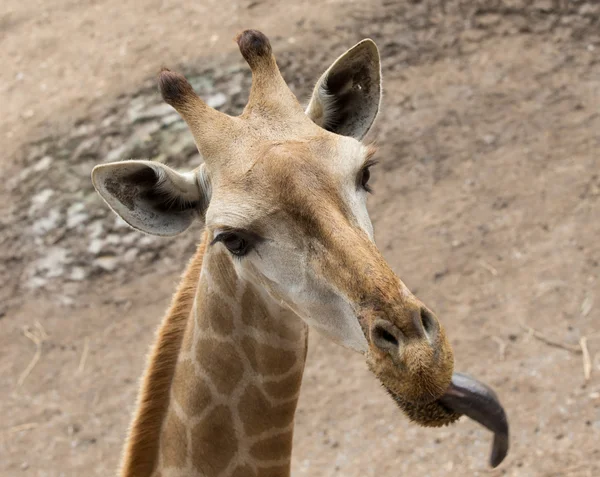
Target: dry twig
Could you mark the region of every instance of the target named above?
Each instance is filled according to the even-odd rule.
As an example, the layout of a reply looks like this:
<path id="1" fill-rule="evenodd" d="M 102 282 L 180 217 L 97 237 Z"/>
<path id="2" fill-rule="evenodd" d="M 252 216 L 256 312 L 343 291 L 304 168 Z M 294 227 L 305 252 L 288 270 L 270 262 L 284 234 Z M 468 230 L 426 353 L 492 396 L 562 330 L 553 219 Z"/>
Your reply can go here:
<path id="1" fill-rule="evenodd" d="M 507 345 L 502 339 L 497 336 L 491 336 L 491 339 L 498 344 L 500 357 L 501 360 L 505 360 L 506 353 L 506 349 Z"/>
<path id="2" fill-rule="evenodd" d="M 489 271 L 493 276 L 498 276 L 498 272 L 496 268 L 495 268 L 490 264 L 483 260 L 480 260 L 479 263 L 482 267 Z"/>
<path id="3" fill-rule="evenodd" d="M 18 432 L 30 430 L 36 428 L 39 424 L 35 422 L 28 422 L 30 423 L 26 423 L 14 426 L 8 429 L 8 433 L 16 433 Z"/>
<path id="4" fill-rule="evenodd" d="M 527 331 L 528 331 L 530 335 L 539 340 L 550 346 L 557 347 L 577 354 L 581 354 L 582 350 L 580 346 L 572 345 L 565 343 L 563 343 L 548 337 L 540 332 L 522 323 L 521 322 L 521 327 Z"/>
<path id="5" fill-rule="evenodd" d="M 89 338 L 85 336 L 84 340 L 83 349 L 79 364 L 77 371 L 78 374 L 81 374 L 83 372 L 87 358 L 89 351 Z"/>
<path id="6" fill-rule="evenodd" d="M 581 316 L 585 318 L 591 311 L 593 307 L 594 301 L 593 296 L 587 295 L 589 296 L 586 296 L 581 305 Z"/>
<path id="7" fill-rule="evenodd" d="M 584 378 L 586 382 L 591 378 L 592 365 L 589 353 L 587 346 L 587 341 L 586 337 L 581 337 L 579 342 L 581 349 L 583 364 L 583 368 Z"/>
<path id="8" fill-rule="evenodd" d="M 41 357 L 42 348 L 42 344 L 48 337 L 44 329 L 40 323 L 36 320 L 34 328 L 27 326 L 23 327 L 23 334 L 34 343 L 36 347 L 35 353 L 29 364 L 21 374 L 18 380 L 18 386 L 22 386 L 24 382 L 31 372 Z"/>

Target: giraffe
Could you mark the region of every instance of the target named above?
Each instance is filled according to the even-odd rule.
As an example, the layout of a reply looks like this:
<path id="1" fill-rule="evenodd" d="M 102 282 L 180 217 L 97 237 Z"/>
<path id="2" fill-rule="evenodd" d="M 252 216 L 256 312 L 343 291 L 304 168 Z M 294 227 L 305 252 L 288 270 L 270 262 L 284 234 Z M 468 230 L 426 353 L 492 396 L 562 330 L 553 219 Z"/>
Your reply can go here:
<path id="1" fill-rule="evenodd" d="M 231 117 L 206 106 L 183 76 L 163 68 L 157 78 L 163 99 L 177 110 L 189 126 L 204 162 L 191 172 L 178 172 L 160 162 L 129 160 L 95 166 L 92 173 L 93 184 L 108 206 L 136 230 L 161 236 L 176 236 L 198 220 L 204 227 L 199 246 L 190 261 L 157 334 L 142 383 L 120 470 L 122 477 L 287 477 L 290 471 L 294 419 L 306 357 L 309 328 L 365 356 L 367 365 L 407 416 L 422 426 L 440 426 L 456 421 L 461 414 L 470 414 L 459 391 L 470 395 L 479 413 L 483 415 L 499 408 L 493 392 L 474 388 L 468 377 L 461 386 L 453 381 L 453 351 L 436 316 L 409 291 L 384 260 L 374 243 L 366 202 L 375 147 L 361 142 L 377 115 L 381 96 L 380 56 L 374 41 L 364 39 L 338 58 L 320 77 L 305 111 L 282 78 L 267 36 L 255 30 L 245 30 L 236 39 L 242 55 L 249 64 L 253 78 L 248 103 L 241 116 Z"/>

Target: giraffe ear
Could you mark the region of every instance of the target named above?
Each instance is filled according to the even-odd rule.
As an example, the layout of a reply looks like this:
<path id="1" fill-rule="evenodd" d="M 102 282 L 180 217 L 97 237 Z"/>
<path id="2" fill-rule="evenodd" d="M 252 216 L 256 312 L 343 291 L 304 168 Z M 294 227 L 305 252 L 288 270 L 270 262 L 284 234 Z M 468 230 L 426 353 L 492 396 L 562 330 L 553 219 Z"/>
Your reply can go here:
<path id="1" fill-rule="evenodd" d="M 365 38 L 337 59 L 321 77 L 315 86 L 311 100 L 306 110 L 306 114 L 318 125 L 325 129 L 341 135 L 353 137 L 360 140 L 366 135 L 377 115 L 381 98 L 381 74 L 379 53 L 374 41 Z"/>
<path id="2" fill-rule="evenodd" d="M 134 228 L 149 234 L 164 236 L 174 236 L 186 230 L 196 218 L 203 221 L 210 198 L 210 185 L 204 164 L 192 172 L 180 173 L 160 163 L 140 160 L 130 160 L 96 166 L 92 172 L 92 182 L 97 191 L 112 210 Z"/>

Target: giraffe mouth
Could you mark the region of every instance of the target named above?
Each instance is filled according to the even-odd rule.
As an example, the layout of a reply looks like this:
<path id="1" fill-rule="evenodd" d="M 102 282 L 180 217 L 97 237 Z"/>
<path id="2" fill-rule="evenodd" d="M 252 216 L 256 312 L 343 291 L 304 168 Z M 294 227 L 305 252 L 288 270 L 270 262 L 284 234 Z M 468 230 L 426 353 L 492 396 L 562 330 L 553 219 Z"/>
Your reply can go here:
<path id="1" fill-rule="evenodd" d="M 387 389 L 403 412 L 412 420 L 421 425 L 429 427 L 438 427 L 450 424 L 458 420 L 460 416 L 464 415 L 474 420 L 494 433 L 490 462 L 491 467 L 497 467 L 507 455 L 509 447 L 509 427 L 506 414 L 496 394 L 491 388 L 469 376 L 461 373 L 454 373 L 449 387 L 441 398 L 435 401 L 423 404 L 410 403 Z"/>

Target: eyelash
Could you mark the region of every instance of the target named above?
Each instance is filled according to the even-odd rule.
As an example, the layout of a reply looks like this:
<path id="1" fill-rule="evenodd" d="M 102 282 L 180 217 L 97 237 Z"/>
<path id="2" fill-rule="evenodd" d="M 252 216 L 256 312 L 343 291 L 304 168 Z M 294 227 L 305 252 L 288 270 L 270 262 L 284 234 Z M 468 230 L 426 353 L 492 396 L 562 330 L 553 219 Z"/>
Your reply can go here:
<path id="1" fill-rule="evenodd" d="M 260 237 L 255 236 L 247 232 L 236 230 L 229 231 L 225 231 L 219 234 L 212 240 L 211 245 L 221 242 L 233 257 L 235 259 L 240 260 L 254 250 L 257 243 L 261 241 Z M 237 241 L 241 243 L 241 249 L 237 249 L 233 250 L 228 244 L 228 242 L 235 242 Z"/>
<path id="2" fill-rule="evenodd" d="M 370 168 L 377 164 L 376 160 L 369 159 L 365 163 L 362 168 L 358 176 L 358 186 L 364 189 L 368 193 L 373 193 L 373 189 L 369 186 L 368 182 L 370 179 Z M 366 174 L 366 180 L 364 179 Z"/>

